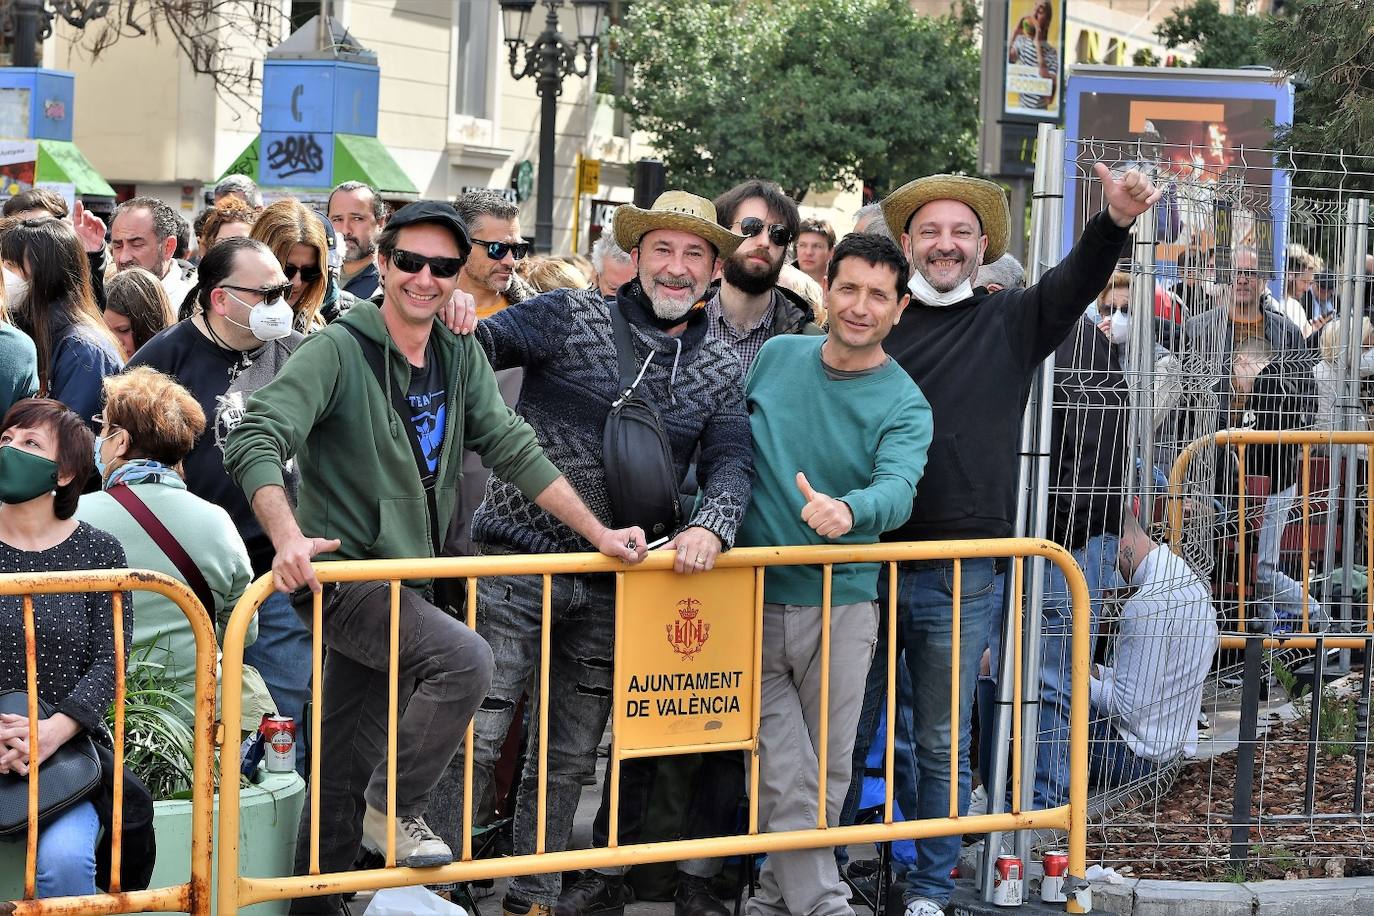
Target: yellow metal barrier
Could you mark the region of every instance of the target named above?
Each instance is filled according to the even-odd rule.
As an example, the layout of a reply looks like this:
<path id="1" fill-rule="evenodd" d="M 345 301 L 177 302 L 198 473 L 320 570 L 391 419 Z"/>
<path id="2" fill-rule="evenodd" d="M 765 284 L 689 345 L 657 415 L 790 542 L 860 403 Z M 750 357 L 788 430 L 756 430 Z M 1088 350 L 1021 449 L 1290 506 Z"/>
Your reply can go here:
<path id="1" fill-rule="evenodd" d="M 1026 538 L 848 546 L 739 548 L 719 556 L 717 571 L 753 569 L 753 590 L 746 605 L 753 614 L 752 722 L 748 740 L 624 748 L 625 698 L 617 690 L 611 766 L 610 834 L 608 847 L 545 852 L 544 799 L 546 781 L 551 576 L 608 572 L 616 575 L 616 669 L 622 669 L 622 635 L 637 619 L 622 613 L 627 580 L 672 570 L 672 552 L 651 552 L 643 563 L 632 568 L 597 554 L 576 554 L 334 562 L 315 566 L 320 582 L 389 581 L 391 589 L 387 825 L 386 868 L 322 874 L 319 867 L 320 714 L 313 716 L 311 729 L 308 875 L 265 878 L 239 875 L 239 796 L 237 783 L 221 786 L 216 906 L 220 916 L 234 916 L 241 907 L 270 900 L 583 869 L 986 832 L 1048 827 L 1068 831 L 1069 874 L 1081 877 L 1085 870 L 1088 745 L 1089 593 L 1083 574 L 1067 551 L 1053 543 Z M 888 625 L 895 633 L 898 562 L 921 560 L 953 561 L 953 645 L 950 817 L 898 823 L 893 814 L 893 730 L 888 728 L 886 754 L 887 781 L 882 823 L 841 827 L 826 825 L 826 716 L 822 718 L 819 757 L 819 823 L 814 829 L 759 833 L 757 793 L 751 793 L 748 835 L 619 846 L 616 837 L 619 815 L 618 774 L 622 760 L 703 751 L 744 750 L 750 753 L 752 779 L 758 778 L 759 654 L 761 650 L 763 568 L 786 565 L 823 566 L 822 706 L 827 708 L 831 569 L 837 564 L 888 563 Z M 543 577 L 540 683 L 538 767 L 538 831 L 535 854 L 483 860 L 472 859 L 472 724 L 467 730 L 461 851 L 450 865 L 420 869 L 395 867 L 394 831 L 400 582 L 407 579 L 466 578 L 468 625 L 475 626 L 478 578 L 516 575 Z M 1060 568 L 1068 585 L 1073 607 L 1069 803 L 1049 810 L 958 817 L 959 680 L 958 649 L 961 559 L 1012 557 L 1018 609 L 1025 557 L 1042 557 Z M 264 576 L 247 590 L 228 625 L 223 650 L 222 716 L 236 722 L 241 710 L 241 668 L 246 628 L 259 605 L 271 594 L 271 576 Z M 321 711 L 321 595 L 313 602 L 313 703 Z M 895 718 L 896 639 L 888 639 L 888 720 Z M 1066 912 L 1088 912 L 1090 896 L 1070 897 Z M 1020 761 L 1020 729 L 1013 730 L 1012 760 Z M 1019 799 L 1020 768 L 1013 770 L 1012 798 Z M 682 579 L 697 584 L 719 573 L 715 571 Z M 1021 708 L 1019 679 L 1013 709 Z"/>
<path id="2" fill-rule="evenodd" d="M 1189 443 L 1175 460 L 1169 476 L 1168 503 L 1169 544 L 1174 553 L 1180 553 L 1185 497 L 1183 490 L 1187 473 L 1197 454 L 1206 447 L 1236 445 L 1239 487 L 1237 495 L 1239 526 L 1237 565 L 1238 620 L 1242 630 L 1246 621 L 1248 571 L 1246 527 L 1246 446 L 1289 445 L 1301 447 L 1302 598 L 1303 608 L 1300 635 L 1265 639 L 1264 646 L 1279 648 L 1315 648 L 1318 636 L 1312 635 L 1306 604 L 1310 595 L 1311 541 L 1311 466 L 1313 446 L 1374 446 L 1374 431 L 1273 430 L 1229 429 L 1200 437 Z M 1327 649 L 1364 648 L 1368 641 L 1364 636 L 1325 635 L 1320 638 Z M 1374 573 L 1374 512 L 1366 511 L 1366 531 L 1367 569 Z M 1374 633 L 1374 587 L 1368 590 L 1364 633 Z M 1221 635 L 1219 647 L 1225 649 L 1243 649 L 1246 639 L 1239 635 Z M 1370 487 L 1366 468 L 1367 509 L 1374 510 L 1374 489 Z M 1328 487 L 1334 492 L 1336 473 L 1334 467 L 1329 475 Z M 1327 525 L 1335 523 L 1329 500 Z"/>
<path id="3" fill-rule="evenodd" d="M 115 689 L 113 746 L 115 771 L 111 833 L 110 889 L 108 893 L 73 897 L 34 899 L 38 831 L 37 804 L 40 766 L 35 763 L 28 772 L 29 810 L 23 900 L 0 903 L 2 916 L 57 916 L 61 914 L 115 914 L 157 912 L 179 912 L 202 916 L 210 914 L 211 822 L 214 787 L 211 771 L 216 664 L 216 645 L 213 626 L 198 598 L 184 584 L 165 575 L 149 571 L 120 569 L 0 575 L 0 595 L 22 595 L 24 620 L 26 666 L 32 758 L 39 753 L 32 724 L 38 720 L 36 646 L 33 595 L 110 592 L 113 599 Z M 173 601 L 186 616 L 196 640 L 194 754 L 191 792 L 192 828 L 190 881 L 176 886 L 124 892 L 120 888 L 123 792 L 125 664 L 123 592 L 155 592 Z M 160 855 L 175 854 L 177 850 L 159 850 Z"/>

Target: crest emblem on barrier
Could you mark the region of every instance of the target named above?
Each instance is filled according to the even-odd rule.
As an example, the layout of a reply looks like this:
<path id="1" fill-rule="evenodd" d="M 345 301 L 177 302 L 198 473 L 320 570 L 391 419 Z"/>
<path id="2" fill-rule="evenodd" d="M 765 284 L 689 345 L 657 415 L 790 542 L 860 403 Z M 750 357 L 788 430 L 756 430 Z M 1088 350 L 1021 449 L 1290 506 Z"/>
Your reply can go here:
<path id="1" fill-rule="evenodd" d="M 677 603 L 677 612 L 679 619 L 665 626 L 667 638 L 674 651 L 684 659 L 691 660 L 703 648 L 709 637 L 710 631 L 710 624 L 699 618 L 702 602 L 693 598 L 684 598 Z"/>

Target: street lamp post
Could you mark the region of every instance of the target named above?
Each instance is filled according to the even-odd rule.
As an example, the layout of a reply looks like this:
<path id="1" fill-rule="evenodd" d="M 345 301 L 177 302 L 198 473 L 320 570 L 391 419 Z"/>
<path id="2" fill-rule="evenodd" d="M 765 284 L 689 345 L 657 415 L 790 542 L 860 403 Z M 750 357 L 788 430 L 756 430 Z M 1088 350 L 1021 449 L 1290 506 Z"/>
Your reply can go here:
<path id="1" fill-rule="evenodd" d="M 567 0 L 541 0 L 547 11 L 543 30 L 532 43 L 524 41 L 525 24 L 536 6 L 536 0 L 500 0 L 505 41 L 509 49 L 509 64 L 512 77 L 517 80 L 533 76 L 541 102 L 539 165 L 536 198 L 535 251 L 552 253 L 557 98 L 561 95 L 564 78 L 570 75 L 585 77 L 592 72 L 592 62 L 599 32 L 601 16 L 608 0 L 570 0 L 576 16 L 578 35 L 575 40 L 565 37 L 559 29 L 558 11 Z"/>

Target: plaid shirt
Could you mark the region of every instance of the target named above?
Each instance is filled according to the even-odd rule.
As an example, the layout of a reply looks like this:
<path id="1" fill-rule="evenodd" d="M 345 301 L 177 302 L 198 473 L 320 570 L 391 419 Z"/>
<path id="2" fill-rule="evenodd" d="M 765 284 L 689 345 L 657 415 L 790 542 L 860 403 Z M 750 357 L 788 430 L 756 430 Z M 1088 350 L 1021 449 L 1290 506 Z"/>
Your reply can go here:
<path id="1" fill-rule="evenodd" d="M 753 326 L 741 334 L 724 317 L 718 290 L 705 304 L 708 320 L 707 336 L 721 340 L 732 348 L 739 357 L 743 376 L 747 378 L 749 371 L 763 344 L 773 336 L 774 318 L 777 306 L 773 301 Z"/>

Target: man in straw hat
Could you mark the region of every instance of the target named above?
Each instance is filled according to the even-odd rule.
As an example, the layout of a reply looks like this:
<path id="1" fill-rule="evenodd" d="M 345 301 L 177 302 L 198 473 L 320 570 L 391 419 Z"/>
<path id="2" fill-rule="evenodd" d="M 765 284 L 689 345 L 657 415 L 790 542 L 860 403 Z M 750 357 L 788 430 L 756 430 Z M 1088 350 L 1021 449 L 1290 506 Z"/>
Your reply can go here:
<path id="1" fill-rule="evenodd" d="M 661 532 L 681 574 L 711 569 L 719 552 L 731 545 L 750 495 L 753 453 L 738 360 L 730 347 L 709 337 L 703 303 L 713 272 L 743 239 L 717 224 L 713 204 L 695 195 L 670 190 L 648 210 L 622 205 L 613 221 L 617 243 L 631 255 L 636 274 L 608 303 L 597 290 L 558 289 L 513 305 L 479 322 L 476 334 L 495 370 L 523 366 L 525 374 L 517 412 L 533 427 L 545 451 L 600 519 L 613 517 L 609 482 L 603 464 L 603 429 L 622 392 L 614 326 L 622 318 L 628 324 L 637 378 L 633 393 L 656 409 L 669 441 L 674 479 L 680 482 L 696 453 L 700 494 L 692 510 Z M 565 849 L 585 777 L 591 776 L 612 703 L 615 584 L 610 574 L 555 576 L 552 581 L 545 850 Z M 483 797 L 518 703 L 539 667 L 543 585 L 539 576 L 487 577 L 479 581 L 479 631 L 492 647 L 495 669 L 491 691 L 474 718 L 474 799 Z M 483 554 L 586 552 L 587 541 L 495 475 L 473 519 L 473 539 Z M 560 874 L 521 876 L 510 883 L 502 908 L 510 916 L 547 916 L 560 899 Z M 515 854 L 534 854 L 537 832 L 538 754 L 527 756 L 512 826 Z M 451 843 L 459 842 L 463 756 L 453 759 L 439 793 L 449 801 L 429 811 L 437 831 Z M 618 875 L 594 888 L 569 888 L 573 910 L 623 910 Z M 529 747 L 539 747 L 539 716 L 531 716 Z"/>
<path id="2" fill-rule="evenodd" d="M 1095 166 L 1108 207 L 1089 221 L 1071 253 L 1032 287 L 990 293 L 971 284 L 979 265 L 995 262 L 1007 250 L 1011 221 L 1004 191 L 996 183 L 964 176 L 936 175 L 915 180 L 894 191 L 881 205 L 887 227 L 910 261 L 912 302 L 884 346 L 924 392 L 933 410 L 935 433 L 909 522 L 883 536 L 891 541 L 1005 537 L 1012 534 L 1016 508 L 1017 452 L 1021 419 L 1036 368 L 1059 344 L 1107 282 L 1127 241 L 1129 227 L 1160 195 L 1150 181 L 1134 169 L 1115 177 L 1102 163 Z M 903 812 L 921 819 L 948 815 L 950 792 L 953 563 L 947 560 L 904 563 L 898 585 L 898 639 L 915 686 L 912 712 L 918 771 L 916 798 L 899 798 Z M 960 574 L 958 805 L 966 812 L 971 783 L 968 761 L 971 705 L 979 659 L 1001 604 L 1000 578 L 993 559 L 962 560 Z M 916 865 L 903 878 L 906 916 L 937 916 L 948 902 L 961 840 L 952 836 L 917 841 Z M 885 665 L 873 666 L 856 748 L 869 748 L 886 678 Z"/>

